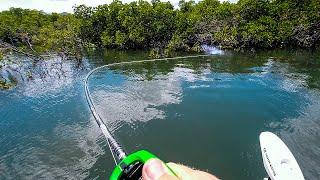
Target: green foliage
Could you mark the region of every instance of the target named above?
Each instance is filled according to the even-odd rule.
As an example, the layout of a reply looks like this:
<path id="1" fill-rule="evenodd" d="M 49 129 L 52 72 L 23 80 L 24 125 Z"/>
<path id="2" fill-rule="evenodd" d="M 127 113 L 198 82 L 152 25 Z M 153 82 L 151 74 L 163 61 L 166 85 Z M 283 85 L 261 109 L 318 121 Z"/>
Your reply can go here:
<path id="1" fill-rule="evenodd" d="M 32 10 L 17 8 L 12 8 L 8 11 L 4 11 L 0 13 L 0 40 L 8 43 L 25 51 L 38 54 L 54 52 L 62 52 L 69 55 L 74 55 L 79 53 L 80 44 L 80 40 L 78 36 L 80 32 L 80 23 L 81 21 L 71 14 L 56 14 L 58 13 L 47 14 L 41 11 Z"/>
<path id="2" fill-rule="evenodd" d="M 163 56 L 160 49 L 158 48 L 154 48 L 150 50 L 149 57 L 156 58 L 161 58 Z"/>
<path id="3" fill-rule="evenodd" d="M 117 32 L 116 30 L 115 39 L 115 44 L 120 47 L 121 47 L 121 48 L 125 46 L 127 39 L 127 35 L 124 33 L 118 30 Z"/>
<path id="4" fill-rule="evenodd" d="M 83 44 L 87 47 L 100 47 L 124 49 L 152 49 L 150 54 L 156 56 L 166 56 L 175 51 L 201 51 L 201 44 L 214 44 L 226 48 L 273 48 L 283 46 L 306 47 L 317 47 L 320 43 L 320 0 L 240 0 L 236 3 L 224 2 L 222 3 L 218 0 L 204 0 L 197 3 L 183 0 L 179 1 L 179 8 L 175 9 L 171 3 L 154 0 L 150 2 L 140 0 L 129 3 L 123 3 L 118 0 L 114 0 L 109 4 L 105 4 L 94 8 L 83 5 L 74 7 L 74 14 L 59 14 L 55 13 L 49 14 L 40 11 L 17 8 L 12 8 L 8 11 L 0 12 L 0 40 L 16 46 L 24 50 L 35 51 L 39 53 L 50 52 L 61 52 L 69 54 L 78 54 Z"/>
<path id="5" fill-rule="evenodd" d="M 239 0 L 237 4 L 237 10 L 239 14 L 245 22 L 246 22 L 259 19 L 261 16 L 265 16 L 269 14 L 269 1 L 267 0 Z"/>
<path id="6" fill-rule="evenodd" d="M 178 35 L 174 35 L 168 44 L 166 48 L 167 50 L 172 51 L 189 51 L 190 49 L 190 47 L 186 44 L 186 40 L 182 38 Z"/>
<path id="7" fill-rule="evenodd" d="M 109 36 L 107 32 L 105 30 L 101 35 L 101 40 L 103 45 L 107 47 L 111 47 L 112 46 L 114 42 L 114 38 L 113 36 Z"/>
<path id="8" fill-rule="evenodd" d="M 1 48 L 0 50 L 0 61 L 3 60 L 4 56 L 4 52 Z M 1 69 L 1 64 L 0 67 Z"/>
<path id="9" fill-rule="evenodd" d="M 51 51 L 55 51 L 74 54 L 77 50 L 76 51 L 76 46 L 79 40 L 77 37 L 77 35 L 79 24 L 78 20 L 76 19 L 71 15 L 65 15 L 59 17 L 51 24 L 46 25 L 39 29 L 38 33 L 32 37 L 34 45 L 36 46 L 36 50 L 39 52 Z"/>
<path id="10" fill-rule="evenodd" d="M 194 1 L 190 1 L 180 0 L 178 9 L 174 9 L 170 3 L 155 0 L 150 3 L 142 0 L 135 2 L 124 4 L 116 0 L 110 4 L 101 6 L 95 9 L 89 7 L 79 6 L 75 12 L 76 16 L 84 20 L 80 29 L 85 29 L 81 34 L 90 34 L 91 37 L 86 36 L 85 41 L 110 48 L 152 48 L 151 54 L 157 56 L 160 54 L 169 54 L 174 51 L 200 51 L 200 45 L 204 43 L 219 45 L 224 48 L 272 48 L 285 45 L 298 46 L 307 46 L 319 44 L 319 39 L 316 32 L 313 41 L 303 42 L 303 38 L 307 38 L 307 35 L 302 33 L 310 30 L 311 25 L 320 21 L 319 14 L 319 1 L 315 0 L 309 0 L 308 3 L 295 0 L 286 1 L 280 0 L 240 0 L 237 4 L 226 2 L 221 3 L 217 0 L 203 0 L 196 4 Z"/>
<path id="11" fill-rule="evenodd" d="M 248 23 L 244 26 L 241 34 L 243 42 L 246 46 L 251 47 L 264 47 L 268 48 L 269 47 L 273 47 L 273 44 L 279 40 L 275 39 L 277 38 L 276 24 L 274 20 L 269 17 L 265 16 L 261 16 L 257 21 L 253 21 Z"/>
<path id="12" fill-rule="evenodd" d="M 213 38 L 216 44 L 220 44 L 219 45 L 224 47 L 225 48 L 237 48 L 239 45 L 239 43 L 237 39 L 238 34 L 238 30 L 237 27 L 233 26 L 230 27 L 229 25 L 224 25 L 220 30 L 213 33 Z"/>

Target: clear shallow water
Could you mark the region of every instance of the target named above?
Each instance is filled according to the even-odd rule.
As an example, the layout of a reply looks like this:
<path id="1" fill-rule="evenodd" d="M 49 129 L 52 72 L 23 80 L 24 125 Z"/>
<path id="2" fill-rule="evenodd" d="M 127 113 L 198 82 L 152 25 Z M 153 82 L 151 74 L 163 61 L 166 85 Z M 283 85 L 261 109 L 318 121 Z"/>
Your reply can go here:
<path id="1" fill-rule="evenodd" d="M 258 134 L 262 131 L 270 131 L 276 133 L 285 141 L 296 157 L 307 179 L 318 179 L 320 172 L 320 146 L 319 142 L 320 118 L 320 63 L 319 54 L 307 52 L 272 51 L 248 55 L 226 53 L 210 57 L 142 63 L 129 65 L 119 65 L 101 70 L 91 76 L 89 83 L 93 98 L 98 110 L 114 134 L 128 152 L 143 148 L 148 149 L 166 161 L 178 162 L 211 172 L 224 179 L 262 179 L 265 175 L 259 148 Z M 146 53 L 117 53 L 111 52 L 95 53 L 89 57 L 84 68 L 78 69 L 71 63 L 65 62 L 66 75 L 59 78 L 49 78 L 44 81 L 32 81 L 9 91 L 0 91 L 0 179 L 12 179 L 59 178 L 82 179 L 107 178 L 114 165 L 105 141 L 90 114 L 84 96 L 82 79 L 87 71 L 93 67 L 112 62 L 146 59 Z"/>

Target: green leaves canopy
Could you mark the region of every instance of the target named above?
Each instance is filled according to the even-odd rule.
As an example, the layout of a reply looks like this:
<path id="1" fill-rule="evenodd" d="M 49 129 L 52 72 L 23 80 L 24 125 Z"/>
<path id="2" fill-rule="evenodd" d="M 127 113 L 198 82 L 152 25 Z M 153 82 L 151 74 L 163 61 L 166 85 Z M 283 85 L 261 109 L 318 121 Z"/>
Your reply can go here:
<path id="1" fill-rule="evenodd" d="M 78 50 L 80 45 L 125 49 L 157 49 L 153 51 L 168 55 L 170 51 L 200 51 L 200 44 L 211 44 L 218 45 L 224 48 L 273 48 L 281 46 L 308 47 L 314 47 L 320 45 L 320 0 L 314 0 L 239 0 L 236 4 L 227 2 L 222 3 L 217 0 L 205 0 L 198 2 L 181 0 L 178 7 L 174 7 L 171 3 L 154 0 L 150 2 L 140 0 L 129 3 L 123 3 L 119 0 L 115 0 L 111 3 L 92 8 L 82 5 L 74 7 L 74 14 L 63 13 L 59 14 L 55 13 L 49 14 L 40 11 L 15 8 L 0 13 L 0 40 L 6 42 L 26 50 L 34 50 L 41 53 L 49 51 L 74 53 Z"/>

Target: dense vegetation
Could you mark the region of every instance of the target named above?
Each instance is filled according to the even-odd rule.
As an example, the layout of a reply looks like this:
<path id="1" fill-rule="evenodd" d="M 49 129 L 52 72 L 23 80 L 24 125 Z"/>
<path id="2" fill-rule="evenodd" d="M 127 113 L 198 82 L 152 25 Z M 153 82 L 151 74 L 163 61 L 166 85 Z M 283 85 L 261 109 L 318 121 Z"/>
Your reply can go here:
<path id="1" fill-rule="evenodd" d="M 271 1 L 265 0 L 241 0 L 235 4 L 227 2 L 220 3 L 218 0 L 207 0 L 201 1 L 197 4 L 192 1 L 187 2 L 183 0 L 179 2 L 179 8 L 175 9 L 169 2 L 164 3 L 157 0 L 154 0 L 150 3 L 143 1 L 133 2 L 128 4 L 124 4 L 120 1 L 114 1 L 109 5 L 103 5 L 96 8 L 81 6 L 75 7 L 74 12 L 76 18 L 81 20 L 80 37 L 84 42 L 109 48 L 145 48 L 149 48 L 153 49 L 152 53 L 156 55 L 163 52 L 166 56 L 169 52 L 178 50 L 187 51 L 201 51 L 200 44 L 212 44 L 227 48 L 237 49 L 242 48 L 271 48 L 287 46 L 302 47 L 306 48 L 318 46 L 320 40 L 320 0 L 275 0 Z"/>
<path id="2" fill-rule="evenodd" d="M 8 11 L 4 11 L 0 13 L 0 44 L 3 48 L 2 53 L 8 49 L 12 49 L 17 51 L 34 53 L 35 55 L 53 52 L 74 53 L 76 52 L 76 48 L 81 40 L 78 38 L 79 28 L 80 27 L 79 20 L 75 18 L 72 14 L 59 14 L 55 13 L 49 14 L 40 11 L 17 8 L 12 8 Z M 18 46 L 18 50 L 14 48 Z"/>
<path id="3" fill-rule="evenodd" d="M 80 21 L 71 14 L 56 14 L 58 13 L 47 14 L 43 12 L 34 10 L 26 10 L 19 8 L 12 8 L 8 11 L 4 11 L 0 13 L 0 89 L 2 88 L 7 89 L 16 84 L 15 73 L 22 74 L 25 72 L 17 72 L 16 66 L 24 66 L 19 62 L 12 62 L 12 60 L 8 58 L 3 57 L 13 51 L 30 57 L 36 61 L 43 59 L 43 55 L 49 55 L 54 52 L 63 58 L 68 58 L 72 57 L 80 61 L 82 52 L 81 44 L 81 40 L 78 35 L 79 33 Z M 32 77 L 29 71 L 27 71 L 25 77 Z"/>
<path id="4" fill-rule="evenodd" d="M 99 47 L 125 49 L 151 49 L 152 56 L 167 55 L 174 51 L 201 51 L 201 44 L 208 44 L 218 45 L 223 48 L 241 49 L 246 48 L 271 48 L 287 46 L 309 48 L 318 46 L 320 41 L 320 0 L 240 0 L 236 3 L 225 2 L 221 3 L 217 0 L 203 0 L 198 3 L 181 0 L 177 9 L 169 2 L 162 2 L 154 0 L 150 3 L 141 0 L 129 3 L 114 0 L 111 4 L 102 5 L 95 8 L 82 5 L 74 7 L 74 14 L 59 14 L 55 13 L 49 14 L 40 11 L 15 8 L 0 13 L 0 39 L 3 47 L 14 46 L 20 49 L 39 54 L 54 52 L 58 52 L 64 55 L 73 55 L 80 56 L 83 47 Z M 4 53 L 2 48 L 0 55 Z"/>

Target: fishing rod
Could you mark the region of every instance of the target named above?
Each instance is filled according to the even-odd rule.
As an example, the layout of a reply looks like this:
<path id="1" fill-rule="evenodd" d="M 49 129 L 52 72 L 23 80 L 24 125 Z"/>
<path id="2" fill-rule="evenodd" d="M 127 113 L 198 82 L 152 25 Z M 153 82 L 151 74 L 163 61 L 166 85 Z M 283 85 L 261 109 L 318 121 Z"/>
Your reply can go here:
<path id="1" fill-rule="evenodd" d="M 88 87 L 88 81 L 91 74 L 103 68 L 118 65 L 146 62 L 162 61 L 166 60 L 192 58 L 209 56 L 211 55 L 198 55 L 196 56 L 188 56 L 171 58 L 155 59 L 114 63 L 101 66 L 90 71 L 85 78 L 84 85 L 87 102 L 94 117 L 94 118 L 105 137 L 116 165 L 110 177 L 111 180 L 134 179 L 142 179 L 142 169 L 145 162 L 152 158 L 158 158 L 147 150 L 141 150 L 127 155 L 120 145 L 113 136 L 100 116 L 97 112 Z M 260 134 L 260 144 L 262 155 L 264 165 L 269 177 L 264 179 L 278 180 L 291 179 L 304 180 L 304 177 L 299 166 L 292 153 L 282 140 L 274 134 L 269 132 L 264 132 Z M 177 175 L 168 166 L 166 167 L 171 171 L 173 175 Z"/>
<path id="2" fill-rule="evenodd" d="M 106 139 L 113 158 L 116 165 L 112 173 L 110 178 L 111 180 L 126 179 L 142 179 L 142 170 L 144 163 L 148 160 L 152 158 L 158 158 L 148 151 L 144 150 L 140 150 L 131 154 L 127 155 L 120 145 L 113 136 L 100 116 L 97 112 L 91 96 L 90 91 L 88 87 L 88 81 L 90 76 L 95 72 L 103 68 L 118 65 L 138 63 L 145 62 L 149 62 L 169 60 L 176 59 L 181 59 L 211 56 L 209 55 L 197 55 L 195 56 L 184 56 L 171 58 L 153 59 L 144 60 L 136 61 L 131 61 L 116 63 L 109 64 L 98 67 L 90 71 L 85 78 L 84 83 L 85 93 L 87 102 L 96 122 L 104 135 Z M 175 175 L 175 174 L 168 166 L 167 168 Z"/>

